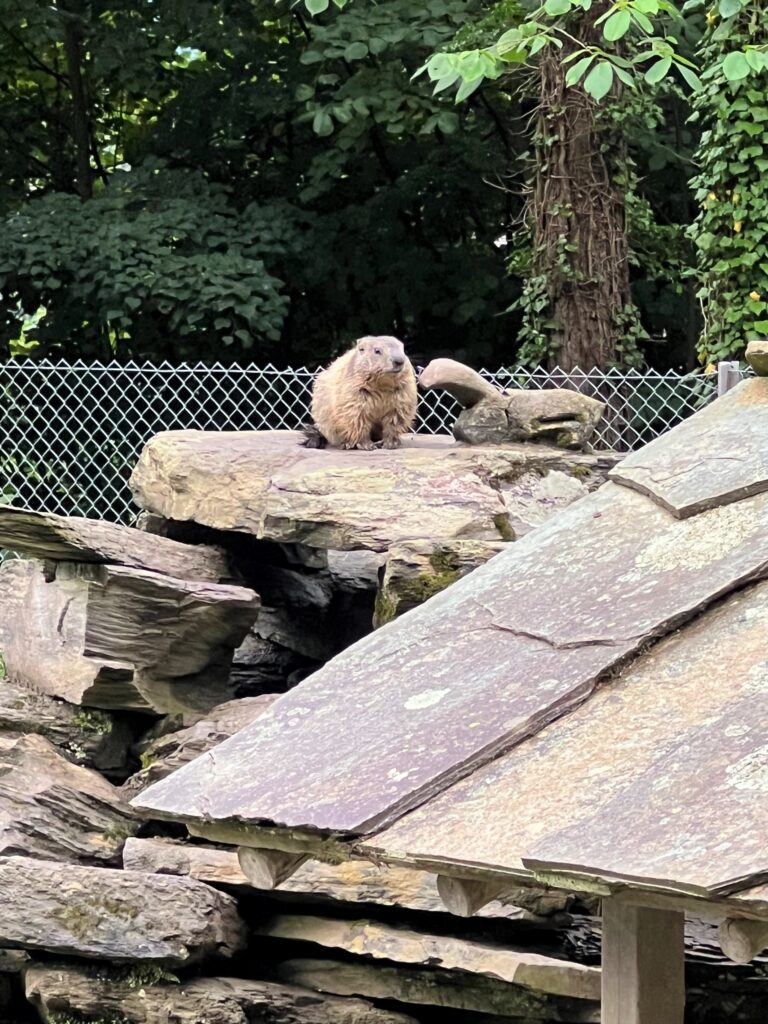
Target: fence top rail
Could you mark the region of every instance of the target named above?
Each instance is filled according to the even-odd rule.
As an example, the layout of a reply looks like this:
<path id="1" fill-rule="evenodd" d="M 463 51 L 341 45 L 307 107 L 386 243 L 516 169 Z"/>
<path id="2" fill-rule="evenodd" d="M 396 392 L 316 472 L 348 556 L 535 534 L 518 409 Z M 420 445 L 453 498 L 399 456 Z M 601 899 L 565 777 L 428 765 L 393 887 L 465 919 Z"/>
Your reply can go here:
<path id="1" fill-rule="evenodd" d="M 203 362 L 189 363 L 118 361 L 102 361 L 34 359 L 28 357 L 8 360 L 0 364 L 0 372 L 23 374 L 32 371 L 102 373 L 135 373 L 248 375 L 253 374 L 283 376 L 313 377 L 321 370 L 322 366 L 310 367 L 305 366 L 278 368 L 274 364 Z M 716 372 L 707 374 L 703 369 L 687 371 L 644 369 L 622 369 L 614 367 L 607 370 L 593 369 L 587 370 L 519 366 L 515 367 L 500 367 L 494 370 L 484 367 L 478 371 L 483 375 L 497 380 L 517 378 L 574 381 L 578 380 L 673 381 L 695 380 L 708 382 L 716 379 Z"/>

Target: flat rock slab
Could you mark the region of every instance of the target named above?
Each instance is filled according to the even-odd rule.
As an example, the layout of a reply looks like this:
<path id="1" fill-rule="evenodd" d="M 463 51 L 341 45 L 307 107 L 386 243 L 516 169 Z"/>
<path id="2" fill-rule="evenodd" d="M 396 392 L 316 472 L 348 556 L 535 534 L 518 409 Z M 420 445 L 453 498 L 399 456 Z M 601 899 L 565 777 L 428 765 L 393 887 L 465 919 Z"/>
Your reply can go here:
<path id="1" fill-rule="evenodd" d="M 369 843 L 371 854 L 392 853 L 426 865 L 485 865 L 498 871 L 563 870 L 620 879 L 707 897 L 742 889 L 768 872 L 768 858 L 764 838 L 768 831 L 768 701 L 768 660 L 764 651 L 768 624 L 768 583 L 759 583 L 717 607 L 640 658 L 625 674 L 598 690 L 586 704 L 408 816 Z"/>
<path id="2" fill-rule="evenodd" d="M 47 1021 L 62 1020 L 62 1012 L 88 1020 L 119 1020 L 128 1024 L 160 1024 L 171 1020 L 175 1024 L 243 1024 L 247 1021 L 263 1021 L 272 1024 L 415 1024 L 412 1018 L 396 1012 L 377 1008 L 361 1000 L 322 996 L 298 987 L 234 978 L 201 978 L 180 984 L 155 980 L 147 969 L 123 971 L 66 965 L 36 965 L 25 970 L 26 996 Z"/>
<path id="3" fill-rule="evenodd" d="M 587 699 L 599 681 L 652 641 L 671 631 L 718 597 L 768 571 L 768 495 L 761 495 L 681 521 L 637 492 L 609 484 L 569 508 L 425 604 L 354 645 L 282 698 L 258 721 L 218 747 L 215 758 L 201 758 L 142 793 L 134 804 L 149 814 L 205 824 L 274 822 L 283 826 L 359 834 L 376 831 Z"/>
<path id="4" fill-rule="evenodd" d="M 117 863 L 125 838 L 138 829 L 139 821 L 117 789 L 97 773 L 71 763 L 42 736 L 34 735 L 15 737 L 0 734 L 0 856 L 22 853 L 31 856 L 83 863 Z"/>
<path id="5" fill-rule="evenodd" d="M 291 960 L 278 966 L 277 973 L 282 980 L 331 994 L 357 996 L 392 1001 L 403 1004 L 428 1005 L 510 1018 L 552 1022 L 600 1022 L 599 1007 L 591 1002 L 549 996 L 498 980 L 460 972 L 374 964 L 313 960 Z"/>
<path id="6" fill-rule="evenodd" d="M 445 907 L 437 890 L 435 877 L 424 871 L 385 865 L 376 866 L 364 861 L 350 861 L 335 865 L 310 860 L 306 862 L 270 896 L 279 897 L 281 893 L 298 896 L 309 902 L 320 900 L 349 904 L 367 904 L 444 914 Z M 212 884 L 254 890 L 240 868 L 237 855 L 233 850 L 161 839 L 132 837 L 126 840 L 123 852 L 123 863 L 126 870 L 182 875 Z M 504 896 L 504 902 L 494 901 L 478 912 L 478 916 L 536 923 L 564 911 L 569 903 L 569 895 L 552 890 L 511 886 Z"/>
<path id="7" fill-rule="evenodd" d="M 154 537 L 137 529 L 93 519 L 68 517 L 0 506 L 0 546 L 17 551 L 33 558 L 123 565 L 148 570 L 183 579 L 216 582 L 229 575 L 228 562 L 224 552 L 214 547 L 188 545 L 161 537 Z"/>
<path id="8" fill-rule="evenodd" d="M 351 954 L 404 964 L 455 970 L 497 979 L 545 994 L 591 1000 L 600 1000 L 600 970 L 524 950 L 393 926 L 370 920 L 339 920 L 323 917 L 295 915 L 281 915 L 270 919 L 258 929 L 259 933 L 275 939 L 312 943 L 326 948 L 339 949 Z"/>
<path id="9" fill-rule="evenodd" d="M 675 428 L 626 458 L 610 473 L 613 480 L 649 495 L 678 517 L 685 517 L 768 490 L 768 379 L 754 378 L 743 382 Z"/>
<path id="10" fill-rule="evenodd" d="M 300 445 L 301 435 L 294 432 L 215 433 L 188 431 L 157 434 L 145 447 L 132 476 L 134 499 L 140 507 L 173 520 L 192 521 L 218 529 L 239 531 L 283 543 L 299 543 L 322 549 L 386 551 L 396 541 L 423 537 L 493 540 L 510 539 L 508 498 L 516 478 L 531 471 L 543 476 L 552 469 L 573 474 L 582 484 L 580 494 L 599 482 L 615 458 L 566 454 L 554 448 L 520 445 L 498 448 L 457 446 L 450 437 L 408 437 L 402 450 L 366 452 L 306 449 Z M 500 493 L 503 482 L 510 482 L 505 494 Z"/>
<path id="11" fill-rule="evenodd" d="M 192 879 L 72 865 L 21 857 L 0 859 L 0 942 L 1 946 L 91 958 L 181 966 L 212 956 L 229 956 L 241 948 L 245 940 L 245 928 L 238 915 L 234 899 Z"/>

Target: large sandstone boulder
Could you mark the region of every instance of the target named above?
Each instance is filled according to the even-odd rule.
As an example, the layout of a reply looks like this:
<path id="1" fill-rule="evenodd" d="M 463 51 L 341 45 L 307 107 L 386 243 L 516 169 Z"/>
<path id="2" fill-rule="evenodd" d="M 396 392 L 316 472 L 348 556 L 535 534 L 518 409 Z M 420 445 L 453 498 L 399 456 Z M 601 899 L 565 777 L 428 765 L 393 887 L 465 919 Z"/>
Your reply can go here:
<path id="1" fill-rule="evenodd" d="M 130 481 L 138 506 L 174 521 L 191 521 L 221 531 L 240 531 L 261 539 L 338 551 L 361 549 L 382 553 L 399 541 L 417 539 L 500 541 L 514 539 L 513 519 L 522 519 L 531 501 L 532 479 L 540 481 L 554 473 L 570 479 L 573 485 L 556 504 L 546 498 L 550 512 L 601 484 L 617 457 L 567 453 L 542 445 L 512 445 L 501 448 L 460 446 L 447 436 L 417 436 L 406 438 L 402 449 L 367 452 L 306 449 L 300 445 L 301 435 L 291 432 L 210 433 L 194 431 L 160 433 L 147 442 Z"/>

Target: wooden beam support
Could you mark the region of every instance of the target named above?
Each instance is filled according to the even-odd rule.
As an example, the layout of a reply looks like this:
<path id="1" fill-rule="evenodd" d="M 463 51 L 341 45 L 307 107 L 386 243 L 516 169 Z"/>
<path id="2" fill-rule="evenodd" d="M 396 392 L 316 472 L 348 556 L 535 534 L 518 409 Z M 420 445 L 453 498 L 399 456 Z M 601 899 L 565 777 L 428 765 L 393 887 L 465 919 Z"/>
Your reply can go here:
<path id="1" fill-rule="evenodd" d="M 276 889 L 296 872 L 308 859 L 306 855 L 287 853 L 281 851 L 268 849 L 257 849 L 250 847 L 239 847 L 237 852 L 240 868 L 251 884 L 257 888 L 269 891 Z"/>
<path id="2" fill-rule="evenodd" d="M 733 962 L 741 964 L 749 963 L 768 946 L 768 922 L 743 919 L 726 919 L 721 923 L 718 934 L 719 942 L 724 954 Z"/>
<path id="3" fill-rule="evenodd" d="M 444 905 L 449 912 L 459 917 L 470 917 L 476 913 L 488 904 L 498 899 L 509 887 L 501 885 L 497 882 L 492 882 L 469 879 L 464 879 L 443 875 L 437 875 L 437 887 L 439 895 Z"/>
<path id="4" fill-rule="evenodd" d="M 603 902 L 602 965 L 602 1024 L 683 1024 L 685 1000 L 684 959 L 684 913 L 631 906 L 606 898 Z"/>

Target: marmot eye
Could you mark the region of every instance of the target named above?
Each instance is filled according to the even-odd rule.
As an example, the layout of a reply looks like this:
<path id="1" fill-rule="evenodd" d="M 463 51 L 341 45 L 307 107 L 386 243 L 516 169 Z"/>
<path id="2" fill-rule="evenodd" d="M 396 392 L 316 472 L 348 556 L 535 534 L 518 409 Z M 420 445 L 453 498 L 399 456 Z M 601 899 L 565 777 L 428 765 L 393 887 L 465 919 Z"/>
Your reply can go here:
<path id="1" fill-rule="evenodd" d="M 376 348 L 374 351 L 374 353 L 378 355 L 382 354 L 382 350 L 380 348 Z"/>

